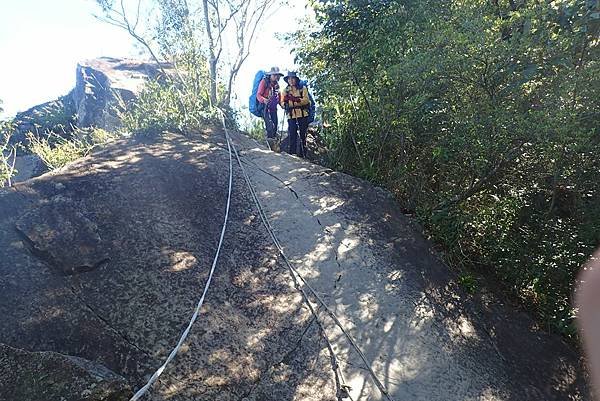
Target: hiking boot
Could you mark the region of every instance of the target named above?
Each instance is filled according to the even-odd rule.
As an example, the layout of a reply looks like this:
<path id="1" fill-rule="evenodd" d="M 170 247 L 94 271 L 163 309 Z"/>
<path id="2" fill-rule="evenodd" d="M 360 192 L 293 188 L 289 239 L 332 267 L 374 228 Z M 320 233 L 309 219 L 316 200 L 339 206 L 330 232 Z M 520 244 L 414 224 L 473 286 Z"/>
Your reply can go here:
<path id="1" fill-rule="evenodd" d="M 280 146 L 279 141 L 275 138 L 267 138 L 267 142 L 269 146 L 270 150 L 271 150 L 275 152 L 280 152 Z"/>

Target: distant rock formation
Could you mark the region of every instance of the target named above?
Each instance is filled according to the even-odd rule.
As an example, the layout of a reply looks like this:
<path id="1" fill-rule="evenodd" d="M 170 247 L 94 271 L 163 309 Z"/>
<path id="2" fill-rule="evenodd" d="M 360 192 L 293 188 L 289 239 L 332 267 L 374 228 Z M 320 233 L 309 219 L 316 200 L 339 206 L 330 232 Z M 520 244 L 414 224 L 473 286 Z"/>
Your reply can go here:
<path id="1" fill-rule="evenodd" d="M 28 131 L 42 136 L 49 132 L 64 136 L 72 132 L 74 126 L 83 128 L 88 127 L 96 127 L 110 130 L 119 126 L 120 122 L 116 111 L 120 104 L 129 102 L 138 95 L 147 81 L 151 79 L 158 79 L 164 71 L 168 73 L 172 68 L 170 64 L 164 63 L 159 66 L 155 63 L 140 60 L 105 57 L 80 62 L 76 69 L 76 83 L 74 88 L 66 95 L 54 100 L 33 107 L 16 115 L 15 119 L 16 127 L 13 143 L 25 143 Z"/>
<path id="2" fill-rule="evenodd" d="M 78 64 L 76 74 L 76 85 L 70 94 L 75 107 L 77 127 L 89 127 L 93 126 L 110 130 L 119 126 L 120 122 L 115 110 L 121 102 L 128 102 L 135 98 L 140 92 L 148 79 L 158 79 L 161 75 L 161 69 L 170 71 L 171 65 L 167 63 L 160 65 L 138 60 L 104 57 L 96 59 L 88 60 Z"/>

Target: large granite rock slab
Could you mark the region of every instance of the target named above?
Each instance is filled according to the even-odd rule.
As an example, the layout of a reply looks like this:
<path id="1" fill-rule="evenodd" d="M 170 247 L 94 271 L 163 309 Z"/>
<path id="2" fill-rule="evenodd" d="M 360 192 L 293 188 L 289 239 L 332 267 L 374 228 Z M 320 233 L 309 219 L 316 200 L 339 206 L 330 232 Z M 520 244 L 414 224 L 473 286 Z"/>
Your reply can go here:
<path id="1" fill-rule="evenodd" d="M 188 137 L 176 135 L 119 142 L 59 170 L 0 191 L 0 342 L 30 352 L 53 352 L 84 359 L 122 376 L 134 390 L 142 386 L 170 352 L 187 324 L 207 278 L 223 222 L 227 193 L 229 158 L 221 131 Z M 284 154 L 273 153 L 237 133 L 233 138 L 273 227 L 289 258 L 344 324 L 363 351 L 368 362 L 394 400 L 452 401 L 475 400 L 514 400 L 535 401 L 590 400 L 583 365 L 577 351 L 537 327 L 531 318 L 493 296 L 471 296 L 462 292 L 455 275 L 439 259 L 390 194 L 363 181 Z M 176 359 L 153 388 L 148 400 L 329 401 L 336 399 L 336 384 L 323 335 L 303 302 L 258 215 L 238 166 L 234 170 L 230 217 L 216 273 L 200 317 Z M 356 401 L 383 399 L 352 347 L 322 309 L 318 314 Z M 13 389 L 0 380 L 0 395 Z M 22 400 L 37 400 L 37 393 Z"/>
<path id="2" fill-rule="evenodd" d="M 103 366 L 81 358 L 67 356 L 53 352 L 28 352 L 5 345 L 0 343 L 0 401 L 28 400 L 45 401 L 53 400 L 68 401 L 128 401 L 131 389 L 124 378 L 112 372 Z"/>
<path id="3" fill-rule="evenodd" d="M 221 142 L 174 135 L 159 139 L 118 142 L 99 152 L 56 171 L 0 191 L 0 317 L 0 342 L 30 352 L 56 352 L 97 363 L 125 378 L 132 389 L 140 388 L 173 348 L 187 324 L 206 281 L 220 233 L 227 196 L 228 156 Z M 221 256 L 203 311 L 179 355 L 152 390 L 149 400 L 264 400 L 275 399 L 330 400 L 336 395 L 327 350 L 319 331 L 288 276 L 256 214 L 237 170 L 230 217 Z M 13 388 L 0 381 L 0 395 Z M 20 400 L 38 400 L 33 395 Z"/>

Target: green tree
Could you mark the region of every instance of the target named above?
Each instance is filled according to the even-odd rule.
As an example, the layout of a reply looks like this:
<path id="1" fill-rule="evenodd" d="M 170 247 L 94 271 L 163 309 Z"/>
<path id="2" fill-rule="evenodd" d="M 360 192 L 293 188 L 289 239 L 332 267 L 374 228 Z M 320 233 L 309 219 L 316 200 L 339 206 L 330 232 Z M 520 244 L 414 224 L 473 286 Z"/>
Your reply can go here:
<path id="1" fill-rule="evenodd" d="M 283 0 L 146 0 L 117 1 L 113 0 L 96 0 L 102 11 L 101 20 L 127 31 L 151 56 L 159 66 L 163 59 L 172 62 L 183 69 L 177 69 L 177 82 L 183 92 L 200 85 L 187 82 L 190 77 L 201 78 L 208 77 L 208 97 L 212 106 L 230 107 L 232 86 L 239 71 L 249 54 L 262 24 L 276 6 L 283 4 Z"/>
<path id="2" fill-rule="evenodd" d="M 333 166 L 371 180 L 392 189 L 406 210 L 420 218 L 436 241 L 444 245 L 450 264 L 490 271 L 504 283 L 505 287 L 534 309 L 549 326 L 570 335 L 573 312 L 569 302 L 577 270 L 599 241 L 600 211 L 600 162 L 597 157 L 600 151 L 599 48 L 600 6 L 598 1 L 580 0 L 536 1 L 469 0 L 403 1 L 330 0 L 312 2 L 316 17 L 314 24 L 292 37 L 298 59 L 323 105 L 324 135 L 330 149 L 329 160 Z"/>

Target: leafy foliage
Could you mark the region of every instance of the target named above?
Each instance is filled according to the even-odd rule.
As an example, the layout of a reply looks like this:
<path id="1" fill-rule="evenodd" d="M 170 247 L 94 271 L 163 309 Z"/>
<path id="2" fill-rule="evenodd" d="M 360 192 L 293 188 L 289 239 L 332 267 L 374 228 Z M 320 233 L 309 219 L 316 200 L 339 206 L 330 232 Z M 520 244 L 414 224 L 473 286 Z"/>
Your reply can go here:
<path id="1" fill-rule="evenodd" d="M 571 336 L 573 312 L 569 300 L 578 268 L 600 242 L 600 146 L 599 51 L 600 5 L 598 1 L 576 0 L 531 1 L 485 0 L 378 0 L 326 0 L 311 2 L 316 14 L 315 25 L 292 36 L 298 58 L 323 104 L 324 135 L 329 147 L 329 161 L 333 166 L 390 188 L 397 196 L 405 209 L 422 220 L 433 238 L 444 246 L 449 261 L 453 266 L 476 268 L 493 273 L 509 290 L 537 312 L 546 326 Z"/>
<path id="2" fill-rule="evenodd" d="M 52 133 L 47 136 L 38 136 L 31 133 L 27 135 L 30 144 L 29 147 L 31 152 L 38 155 L 48 169 L 52 170 L 60 168 L 71 162 L 72 162 L 91 153 L 96 147 L 104 145 L 117 138 L 117 135 L 98 128 L 92 128 L 88 129 L 77 129 L 69 139 Z"/>
<path id="3" fill-rule="evenodd" d="M 119 115 L 125 131 L 133 134 L 154 135 L 167 131 L 186 132 L 200 129 L 209 121 L 215 118 L 214 112 L 210 107 L 208 96 L 198 93 L 192 94 L 183 91 L 177 86 L 171 83 L 156 81 L 149 81 L 139 97 L 129 104 L 122 103 L 120 108 Z"/>
<path id="4" fill-rule="evenodd" d="M 15 169 L 16 151 L 16 147 L 11 144 L 11 136 L 14 129 L 14 123 L 7 121 L 0 121 L 0 188 L 11 185 L 11 179 L 17 172 Z"/>

